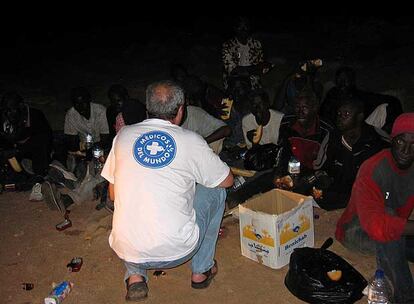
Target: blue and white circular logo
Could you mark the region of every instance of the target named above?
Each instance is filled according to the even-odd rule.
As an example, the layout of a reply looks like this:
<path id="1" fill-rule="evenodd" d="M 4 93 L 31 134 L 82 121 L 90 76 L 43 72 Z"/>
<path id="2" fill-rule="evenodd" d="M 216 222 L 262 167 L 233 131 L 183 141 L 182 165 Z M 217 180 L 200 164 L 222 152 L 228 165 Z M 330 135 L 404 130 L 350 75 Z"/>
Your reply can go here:
<path id="1" fill-rule="evenodd" d="M 168 133 L 161 131 L 152 131 L 142 134 L 135 142 L 133 148 L 133 154 L 136 161 L 141 165 L 145 167 L 150 168 L 156 169 L 164 167 L 170 164 L 175 157 L 176 153 L 176 144 L 174 140 Z"/>

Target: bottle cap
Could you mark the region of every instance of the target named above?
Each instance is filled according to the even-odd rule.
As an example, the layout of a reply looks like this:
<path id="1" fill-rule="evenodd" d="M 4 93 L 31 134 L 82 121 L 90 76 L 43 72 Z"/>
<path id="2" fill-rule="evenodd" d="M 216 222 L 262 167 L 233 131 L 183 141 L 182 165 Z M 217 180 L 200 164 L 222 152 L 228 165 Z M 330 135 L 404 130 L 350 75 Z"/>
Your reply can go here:
<path id="1" fill-rule="evenodd" d="M 384 271 L 382 269 L 378 269 L 377 271 L 376 269 L 375 276 L 377 278 L 384 278 Z"/>

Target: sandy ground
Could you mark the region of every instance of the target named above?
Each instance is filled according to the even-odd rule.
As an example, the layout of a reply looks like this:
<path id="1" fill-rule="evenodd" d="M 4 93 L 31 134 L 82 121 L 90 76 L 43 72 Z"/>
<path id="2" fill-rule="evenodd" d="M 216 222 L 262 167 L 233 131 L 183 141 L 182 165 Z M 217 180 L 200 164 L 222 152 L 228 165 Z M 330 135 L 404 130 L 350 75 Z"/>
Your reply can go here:
<path id="1" fill-rule="evenodd" d="M 74 226 L 62 232 L 55 231 L 55 224 L 62 220 L 58 212 L 49 210 L 45 203 L 28 201 L 29 192 L 15 193 L 8 192 L 0 195 L 0 262 L 2 271 L 0 277 L 0 302 L 24 304 L 41 303 L 51 289 L 51 283 L 69 280 L 75 284 L 73 290 L 64 302 L 68 304 L 75 303 L 124 303 L 125 288 L 123 280 L 124 270 L 123 265 L 108 245 L 108 236 L 110 232 L 112 215 L 105 210 L 98 211 L 94 209 L 96 202 L 90 201 L 82 207 L 75 208 L 70 215 Z M 167 271 L 167 275 L 160 278 L 150 277 L 148 303 L 303 303 L 288 291 L 284 284 L 284 279 L 288 270 L 288 266 L 275 270 L 259 264 L 246 258 L 241 255 L 239 234 L 239 225 L 236 219 L 230 217 L 223 220 L 227 232 L 218 242 L 216 258 L 220 269 L 209 289 L 198 291 L 190 288 L 190 269 L 188 264 Z M 334 234 L 336 222 L 342 211 L 327 212 L 315 208 L 314 213 L 319 215 L 319 219 L 315 219 L 315 230 L 316 246 L 320 246 L 326 238 Z M 374 272 L 374 258 L 357 255 L 350 252 L 337 242 L 330 249 L 346 259 L 368 279 Z M 73 258 L 78 256 L 83 257 L 84 263 L 80 273 L 69 273 L 65 265 Z M 20 288 L 23 282 L 34 283 L 34 289 L 27 291 Z M 366 298 L 362 298 L 358 303 L 366 303 Z"/>

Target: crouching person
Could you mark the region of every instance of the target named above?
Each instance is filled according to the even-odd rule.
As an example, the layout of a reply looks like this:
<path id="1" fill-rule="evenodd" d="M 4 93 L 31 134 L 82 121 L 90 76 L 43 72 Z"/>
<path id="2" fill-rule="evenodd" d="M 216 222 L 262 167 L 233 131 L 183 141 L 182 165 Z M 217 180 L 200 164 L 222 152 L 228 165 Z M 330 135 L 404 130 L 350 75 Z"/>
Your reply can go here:
<path id="1" fill-rule="evenodd" d="M 161 81 L 150 85 L 147 89 L 146 102 L 149 119 L 137 124 L 124 127 L 116 137 L 104 167 L 102 174 L 110 183 L 109 192 L 115 202 L 112 231 L 109 240 L 110 246 L 124 262 L 127 269 L 125 279 L 127 286 L 126 300 L 138 301 L 148 297 L 148 283 L 147 269 L 162 269 L 175 267 L 191 259 L 192 263 L 191 287 L 198 289 L 208 287 L 218 268 L 214 258 L 217 239 L 225 204 L 226 193 L 224 188 L 232 186 L 233 177 L 229 169 L 209 147 L 202 137 L 179 126 L 183 117 L 185 104 L 183 90 L 173 82 Z"/>
<path id="2" fill-rule="evenodd" d="M 414 287 L 412 275 L 409 268 L 408 261 L 414 261 L 414 221 L 407 220 L 414 207 L 414 113 L 406 113 L 399 116 L 394 123 L 391 135 L 392 139 L 392 148 L 383 150 L 367 160 L 361 166 L 354 184 L 349 204 L 337 224 L 336 237 L 343 245 L 352 250 L 357 250 L 363 253 L 376 253 L 378 267 L 384 270 L 394 286 L 394 303 L 414 303 Z"/>

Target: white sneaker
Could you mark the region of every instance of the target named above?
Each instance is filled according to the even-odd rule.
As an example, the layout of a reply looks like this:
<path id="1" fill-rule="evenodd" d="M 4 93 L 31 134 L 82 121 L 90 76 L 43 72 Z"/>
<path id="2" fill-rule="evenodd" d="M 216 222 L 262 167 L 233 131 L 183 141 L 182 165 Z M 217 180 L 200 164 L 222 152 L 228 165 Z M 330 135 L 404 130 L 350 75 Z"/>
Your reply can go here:
<path id="1" fill-rule="evenodd" d="M 29 198 L 30 201 L 43 201 L 43 195 L 41 189 L 41 185 L 40 183 L 36 183 L 32 188 L 32 191 Z"/>

